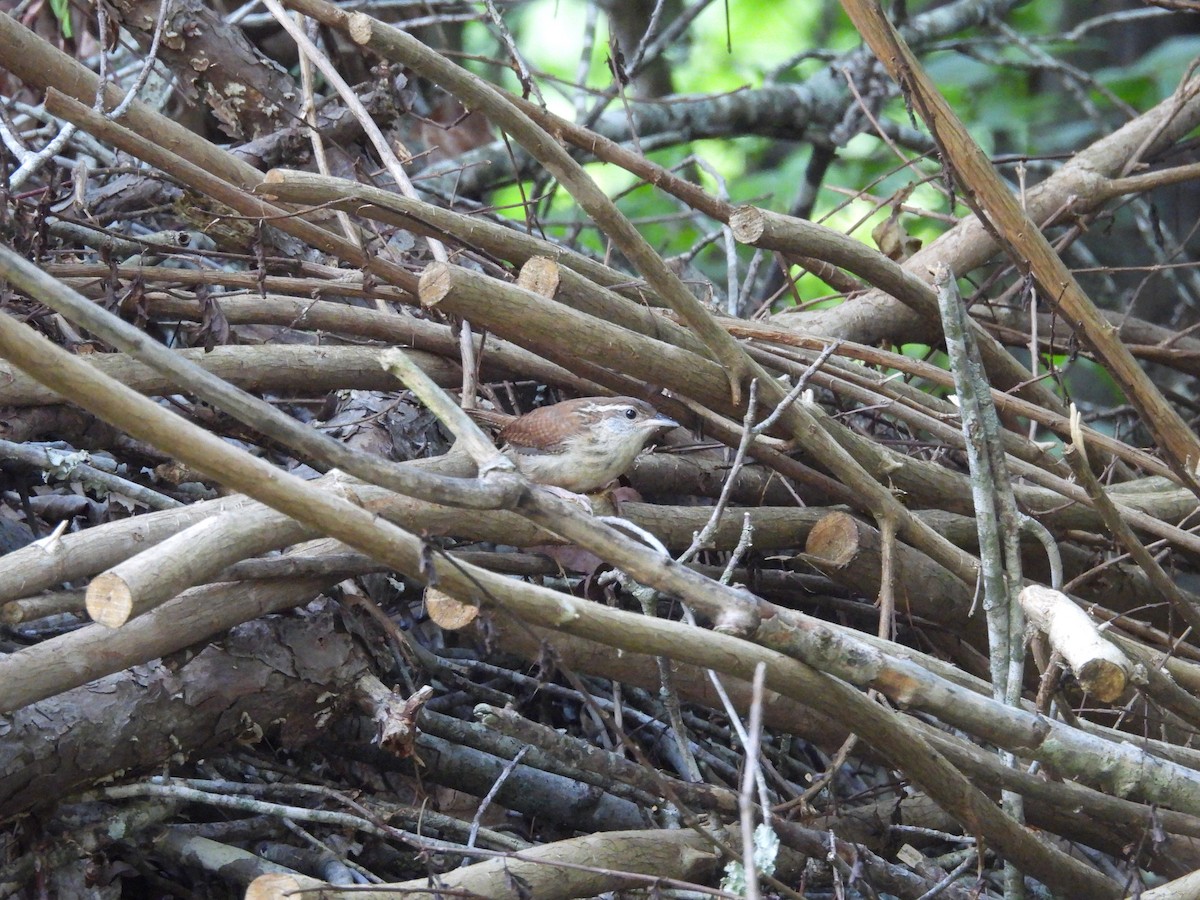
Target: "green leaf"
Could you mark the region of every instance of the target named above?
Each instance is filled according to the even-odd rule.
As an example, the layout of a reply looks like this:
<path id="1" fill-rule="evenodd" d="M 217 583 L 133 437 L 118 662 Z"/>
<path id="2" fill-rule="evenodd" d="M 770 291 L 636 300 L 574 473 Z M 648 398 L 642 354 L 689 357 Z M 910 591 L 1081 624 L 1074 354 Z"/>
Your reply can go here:
<path id="1" fill-rule="evenodd" d="M 64 38 L 71 39 L 73 35 L 70 16 L 69 0 L 49 0 L 51 11 L 59 22 L 61 32 Z"/>
<path id="2" fill-rule="evenodd" d="M 1146 107 L 1158 102 L 1174 92 L 1194 60 L 1200 53 L 1200 35 L 1182 35 L 1164 40 L 1134 63 L 1101 69 L 1095 73 L 1097 80 L 1116 93 L 1126 102 L 1137 107 Z"/>

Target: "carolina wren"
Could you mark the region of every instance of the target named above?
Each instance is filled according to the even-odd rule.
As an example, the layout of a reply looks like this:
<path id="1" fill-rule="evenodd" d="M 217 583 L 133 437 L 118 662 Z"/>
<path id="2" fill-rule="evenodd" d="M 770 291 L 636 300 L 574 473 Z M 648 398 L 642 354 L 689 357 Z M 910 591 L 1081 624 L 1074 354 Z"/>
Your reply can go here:
<path id="1" fill-rule="evenodd" d="M 565 401 L 515 417 L 482 410 L 469 410 L 473 417 L 500 427 L 498 437 L 519 470 L 533 481 L 577 493 L 586 493 L 603 487 L 627 471 L 649 440 L 664 429 L 678 426 L 677 422 L 659 413 L 649 403 L 629 397 L 590 397 Z"/>

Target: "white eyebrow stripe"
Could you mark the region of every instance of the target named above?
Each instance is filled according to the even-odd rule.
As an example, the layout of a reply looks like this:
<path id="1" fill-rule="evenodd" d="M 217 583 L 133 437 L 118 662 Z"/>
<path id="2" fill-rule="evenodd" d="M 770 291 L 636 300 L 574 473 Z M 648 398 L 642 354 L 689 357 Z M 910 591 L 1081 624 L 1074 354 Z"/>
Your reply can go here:
<path id="1" fill-rule="evenodd" d="M 630 404 L 622 403 L 610 403 L 606 404 L 596 403 L 590 403 L 580 409 L 586 412 L 604 412 L 621 410 L 634 408 Z"/>

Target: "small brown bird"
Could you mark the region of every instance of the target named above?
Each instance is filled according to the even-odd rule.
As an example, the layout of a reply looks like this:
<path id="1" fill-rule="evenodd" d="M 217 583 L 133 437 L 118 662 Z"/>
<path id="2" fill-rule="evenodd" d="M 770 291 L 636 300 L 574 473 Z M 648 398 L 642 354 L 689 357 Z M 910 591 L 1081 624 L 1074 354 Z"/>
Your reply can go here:
<path id="1" fill-rule="evenodd" d="M 649 403 L 629 397 L 589 397 L 565 401 L 536 409 L 518 418 L 479 410 L 469 411 L 473 417 L 500 427 L 498 438 L 519 470 L 533 481 L 577 493 L 596 491 L 625 473 L 650 439 L 665 429 L 678 426 L 677 422 L 659 413 Z"/>

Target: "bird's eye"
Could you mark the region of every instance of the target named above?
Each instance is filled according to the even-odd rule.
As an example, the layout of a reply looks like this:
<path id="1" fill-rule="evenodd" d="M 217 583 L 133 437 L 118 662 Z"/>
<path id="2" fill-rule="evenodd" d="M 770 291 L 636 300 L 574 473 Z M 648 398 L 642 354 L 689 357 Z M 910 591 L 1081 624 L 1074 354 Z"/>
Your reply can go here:
<path id="1" fill-rule="evenodd" d="M 627 408 L 624 414 L 626 418 L 632 420 L 637 417 L 637 411 L 632 408 Z"/>

